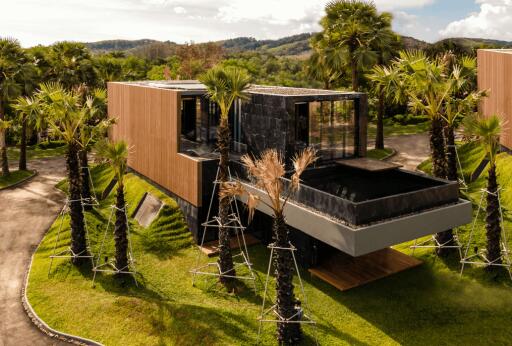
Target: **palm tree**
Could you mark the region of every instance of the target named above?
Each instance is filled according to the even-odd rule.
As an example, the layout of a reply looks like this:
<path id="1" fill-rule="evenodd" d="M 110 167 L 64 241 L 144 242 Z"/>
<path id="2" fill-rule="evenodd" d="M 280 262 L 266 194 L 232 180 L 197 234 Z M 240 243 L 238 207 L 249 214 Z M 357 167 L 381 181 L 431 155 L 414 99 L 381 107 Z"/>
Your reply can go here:
<path id="1" fill-rule="evenodd" d="M 380 65 L 376 65 L 372 69 L 368 77 L 375 87 L 375 91 L 378 96 L 377 133 L 376 131 L 375 149 L 384 149 L 384 127 L 383 120 L 386 108 L 386 102 L 399 103 L 405 102 L 406 96 L 403 91 L 403 89 L 399 84 L 399 70 L 389 67 Z"/>
<path id="2" fill-rule="evenodd" d="M 12 123 L 11 122 L 6 120 L 0 119 L 0 149 L 2 153 L 2 156 L 7 155 L 6 138 L 5 139 L 6 130 L 9 129 Z M 8 166 L 3 167 L 7 161 L 3 161 L 2 170 L 2 176 L 5 177 L 9 175 L 10 174 Z"/>
<path id="3" fill-rule="evenodd" d="M 1 38 L 0 41 L 0 120 L 6 120 L 5 110 L 7 105 L 11 100 L 16 98 L 21 94 L 22 90 L 23 72 L 24 68 L 23 67 L 26 63 L 26 56 L 17 40 L 9 38 Z M 7 127 L 0 128 L 0 135 L 3 139 L 3 143 L 0 143 L 1 148 L 2 168 L 2 175 L 6 177 L 9 173 L 9 169 L 7 153 L 7 147 L 5 141 Z"/>
<path id="4" fill-rule="evenodd" d="M 27 166 L 27 154 L 26 150 L 27 144 L 26 135 L 27 127 L 31 127 L 38 131 L 39 131 L 46 127 L 44 114 L 41 113 L 41 110 L 34 98 L 28 97 L 23 97 L 19 96 L 14 106 L 14 107 L 18 112 L 18 120 L 22 127 L 20 143 L 20 147 L 19 170 L 26 170 Z"/>
<path id="5" fill-rule="evenodd" d="M 93 87 L 97 85 L 99 81 L 90 52 L 84 44 L 76 42 L 69 42 L 65 41 L 53 44 L 50 48 L 48 54 L 48 59 L 51 64 L 51 71 L 48 73 L 51 80 L 59 82 L 64 88 L 69 90 L 80 85 L 85 83 L 88 87 Z"/>
<path id="6" fill-rule="evenodd" d="M 98 155 L 107 161 L 113 169 L 117 180 L 116 203 L 114 236 L 115 242 L 115 265 L 118 270 L 126 270 L 128 266 L 128 245 L 126 208 L 124 189 L 124 177 L 127 167 L 128 147 L 125 141 L 111 142 L 107 140 L 103 140 L 97 143 L 96 147 Z"/>
<path id="7" fill-rule="evenodd" d="M 340 49 L 336 47 L 325 46 L 321 34 L 316 34 L 311 40 L 310 44 L 313 50 L 313 52 L 306 62 L 305 67 L 306 73 L 311 79 L 322 81 L 324 89 L 329 90 L 338 79 L 342 76 L 343 67 L 343 63 L 342 53 Z"/>
<path id="8" fill-rule="evenodd" d="M 467 117 L 464 121 L 465 130 L 470 134 L 476 137 L 483 147 L 489 160 L 489 167 L 487 181 L 487 191 L 489 192 L 486 197 L 487 202 L 486 213 L 486 231 L 487 241 L 486 256 L 489 262 L 496 264 L 502 263 L 501 250 L 501 221 L 498 191 L 499 186 L 497 181 L 496 160 L 500 147 L 499 140 L 503 125 L 501 119 L 495 115 L 488 117 L 481 117 L 476 114 Z M 494 268 L 489 265 L 489 269 Z"/>
<path id="9" fill-rule="evenodd" d="M 217 129 L 217 144 L 220 155 L 218 180 L 222 183 L 228 181 L 229 150 L 230 142 L 230 131 L 228 123 L 228 118 L 230 110 L 234 102 L 238 99 L 242 100 L 247 98 L 245 92 L 249 85 L 250 79 L 244 70 L 233 67 L 214 67 L 206 72 L 199 80 L 205 84 L 209 98 L 218 104 L 220 109 L 220 123 Z M 230 246 L 230 235 L 228 229 L 221 226 L 219 229 L 219 257 L 218 261 L 221 272 L 234 276 L 235 272 Z M 228 220 L 230 199 L 223 196 L 219 195 L 219 216 L 221 225 L 227 224 Z M 220 276 L 220 280 L 228 289 L 233 280 L 224 276 Z"/>
<path id="10" fill-rule="evenodd" d="M 91 91 L 85 84 L 83 84 L 75 89 L 76 93 L 80 96 L 81 102 L 84 106 L 85 114 L 84 122 L 80 132 L 80 136 L 82 147 L 78 154 L 80 163 L 81 181 L 81 195 L 83 199 L 91 201 L 91 197 L 88 156 L 89 151 L 91 150 L 92 142 L 98 139 L 104 138 L 106 134 L 106 129 L 113 123 L 113 119 L 106 120 L 107 108 L 107 97 L 106 90 L 102 88 L 96 88 Z M 87 210 L 91 210 L 93 206 L 89 203 L 83 207 Z"/>
<path id="11" fill-rule="evenodd" d="M 248 206 L 251 218 L 258 203 L 264 203 L 273 211 L 273 236 L 275 249 L 273 261 L 276 272 L 277 313 L 286 319 L 291 318 L 296 312 L 295 307 L 297 301 L 294 294 L 293 278 L 294 264 L 290 251 L 284 249 L 290 248 L 289 230 L 285 220 L 284 209 L 289 199 L 300 188 L 300 177 L 306 168 L 317 159 L 315 149 L 308 148 L 293 158 L 294 173 L 289 184 L 284 184 L 283 179 L 286 173 L 284 160 L 275 149 L 270 149 L 263 152 L 258 160 L 248 155 L 244 155 L 241 160 L 245 165 L 249 174 L 254 178 L 255 185 L 266 194 L 267 198 L 263 199 L 248 193 L 242 188 L 240 183 L 228 183 L 222 185 L 221 195 L 228 196 L 248 194 Z M 302 337 L 299 323 L 287 323 L 277 322 L 278 343 L 289 345 L 298 343 Z"/>
<path id="12" fill-rule="evenodd" d="M 481 99 L 487 96 L 487 91 L 474 91 L 476 88 L 476 59 L 471 57 L 463 57 L 459 60 L 450 52 L 446 52 L 442 58 L 445 62 L 450 74 L 450 79 L 453 89 L 450 95 L 445 102 L 443 118 L 444 122 L 444 133 L 446 145 L 446 178 L 450 180 L 458 180 L 456 151 L 455 146 L 455 130 L 459 123 L 461 118 L 468 114 L 472 114 L 476 109 Z"/>
<path id="13" fill-rule="evenodd" d="M 362 70 L 367 66 L 373 65 L 378 59 L 378 47 L 383 47 L 385 38 L 391 30 L 391 15 L 387 13 L 378 14 L 375 4 L 371 2 L 350 0 L 335 0 L 328 3 L 325 9 L 327 14 L 321 19 L 320 23 L 323 28 L 323 38 L 328 46 L 336 46 L 343 49 L 345 58 L 351 70 L 352 90 L 359 91 L 360 75 Z"/>
<path id="14" fill-rule="evenodd" d="M 36 101 L 42 112 L 47 115 L 47 121 L 49 125 L 60 138 L 66 142 L 67 146 L 66 160 L 69 186 L 69 202 L 71 221 L 71 249 L 75 255 L 84 255 L 88 254 L 84 224 L 84 218 L 81 200 L 80 169 L 78 157 L 78 153 L 83 146 L 80 137 L 80 131 L 84 124 L 86 110 L 80 103 L 80 97 L 75 92 L 66 90 L 59 83 L 50 83 L 46 84 L 42 84 L 39 91 L 36 95 Z M 82 264 L 82 258 L 73 258 L 74 264 Z"/>

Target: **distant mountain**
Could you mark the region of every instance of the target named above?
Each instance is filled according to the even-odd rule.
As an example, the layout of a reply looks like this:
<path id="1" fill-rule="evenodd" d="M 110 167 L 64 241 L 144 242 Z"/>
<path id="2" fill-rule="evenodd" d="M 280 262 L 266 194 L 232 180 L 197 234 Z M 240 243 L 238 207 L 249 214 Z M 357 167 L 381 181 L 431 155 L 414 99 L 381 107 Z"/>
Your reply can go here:
<path id="1" fill-rule="evenodd" d="M 217 41 L 228 53 L 237 53 L 251 51 L 266 53 L 271 53 L 277 56 L 289 56 L 300 57 L 308 56 L 311 52 L 309 40 L 315 33 L 304 33 L 273 40 L 260 40 L 250 37 L 241 37 Z M 150 39 L 143 39 L 139 40 L 113 40 L 85 43 L 94 53 L 102 53 L 116 51 L 124 51 L 130 54 L 145 56 L 150 52 L 152 56 L 164 57 L 168 54 L 174 54 L 175 50 L 179 45 L 173 42 L 167 41 L 164 42 Z M 432 44 L 412 37 L 402 36 L 402 42 L 405 49 L 416 49 L 425 50 L 429 52 L 434 52 L 450 49 L 456 52 L 465 53 L 471 53 L 474 49 L 483 48 L 512 48 L 512 42 L 486 39 L 460 38 L 455 38 L 445 39 Z"/>
<path id="2" fill-rule="evenodd" d="M 120 51 L 124 51 L 154 43 L 160 42 L 160 41 L 148 39 L 141 39 L 137 40 L 107 40 L 89 43 L 85 43 L 86 46 L 94 52 L 102 53 L 103 52 Z"/>

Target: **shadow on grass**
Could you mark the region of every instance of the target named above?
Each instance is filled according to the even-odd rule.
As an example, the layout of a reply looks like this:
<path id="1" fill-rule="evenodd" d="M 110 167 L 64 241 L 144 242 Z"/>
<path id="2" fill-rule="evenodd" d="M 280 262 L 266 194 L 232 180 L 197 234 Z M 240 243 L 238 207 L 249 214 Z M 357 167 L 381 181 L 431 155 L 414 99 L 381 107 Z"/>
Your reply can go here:
<path id="1" fill-rule="evenodd" d="M 202 306 L 178 303 L 173 299 L 155 287 L 150 287 L 144 276 L 139 274 L 137 278 L 137 286 L 131 275 L 125 275 L 118 277 L 111 275 L 97 275 L 96 284 L 106 291 L 117 296 L 141 299 L 153 306 L 152 311 L 148 317 L 152 330 L 151 334 L 159 337 L 159 344 L 164 345 L 172 344 L 183 345 L 214 344 L 227 336 L 240 341 L 243 344 L 250 344 L 255 336 L 246 334 L 246 326 L 251 324 L 251 318 L 239 315 L 217 307 Z M 129 301 L 125 301 L 128 306 Z"/>

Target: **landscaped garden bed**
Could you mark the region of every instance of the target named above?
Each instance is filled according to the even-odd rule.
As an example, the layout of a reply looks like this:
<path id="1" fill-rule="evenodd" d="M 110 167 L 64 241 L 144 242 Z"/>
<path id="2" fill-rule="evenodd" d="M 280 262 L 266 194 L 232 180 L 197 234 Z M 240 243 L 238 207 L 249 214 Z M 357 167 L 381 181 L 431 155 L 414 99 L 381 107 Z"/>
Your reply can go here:
<path id="1" fill-rule="evenodd" d="M 3 189 L 15 186 L 24 182 L 31 178 L 37 174 L 35 171 L 27 170 L 15 170 L 17 171 L 12 171 L 8 176 L 4 177 L 0 177 L 0 190 Z"/>
<path id="2" fill-rule="evenodd" d="M 130 216 L 144 192 L 148 191 L 166 203 L 158 218 L 146 229 L 141 228 L 130 218 L 134 251 L 138 272 L 138 288 L 129 277 L 121 282 L 108 275 L 97 275 L 95 288 L 92 287 L 92 274 L 89 267 L 77 269 L 66 260 L 56 260 L 49 276 L 48 270 L 59 222 L 58 218 L 37 250 L 29 277 L 28 298 L 37 314 L 53 328 L 101 342 L 107 345 L 238 345 L 256 343 L 258 327 L 257 317 L 260 312 L 268 255 L 268 250 L 262 245 L 250 247 L 249 252 L 259 279 L 257 296 L 249 287 L 242 286 L 237 295 L 227 293 L 218 286 L 208 290 L 211 285 L 200 282 L 193 288 L 189 271 L 195 264 L 197 253 L 180 211 L 174 201 L 137 176 L 128 174 L 125 183 Z M 344 293 L 303 273 L 306 292 L 313 317 L 318 323 L 317 335 L 320 345 L 362 344 L 467 345 L 476 342 L 489 345 L 506 344 L 512 339 L 512 332 L 505 326 L 512 325 L 512 286 L 505 275 L 489 276 L 481 269 L 471 269 L 460 279 L 458 259 L 438 260 L 431 250 L 416 250 L 415 255 L 425 261 L 425 265 Z M 100 237 L 108 221 L 109 207 L 114 201 L 113 193 L 95 211 L 86 213 L 93 252 L 97 248 Z M 92 169 L 97 196 L 108 184 L 113 173 L 105 165 Z M 264 327 L 263 344 L 275 344 L 274 325 L 270 324 Z M 305 344 L 312 344 L 313 329 L 306 327 Z M 57 250 L 65 248 L 70 240 L 67 232 Z M 399 249 L 410 254 L 409 244 L 402 244 Z"/>

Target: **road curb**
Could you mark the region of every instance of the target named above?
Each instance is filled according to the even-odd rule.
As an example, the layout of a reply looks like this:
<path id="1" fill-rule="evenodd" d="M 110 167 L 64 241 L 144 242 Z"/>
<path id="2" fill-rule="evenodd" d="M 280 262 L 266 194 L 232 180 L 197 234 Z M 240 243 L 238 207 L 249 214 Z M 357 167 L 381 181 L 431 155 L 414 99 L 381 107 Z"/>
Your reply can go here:
<path id="1" fill-rule="evenodd" d="M 32 170 L 33 174 L 15 183 L 15 184 L 0 188 L 0 191 L 2 191 L 16 188 L 23 184 L 27 182 L 38 175 L 38 171 L 36 170 Z"/>
<path id="2" fill-rule="evenodd" d="M 391 153 L 380 159 L 380 160 L 384 161 L 389 159 L 395 156 L 398 152 L 393 148 L 387 148 L 390 149 L 392 152 Z"/>
<path id="3" fill-rule="evenodd" d="M 69 334 L 56 330 L 47 325 L 36 313 L 30 303 L 27 296 L 27 291 L 29 276 L 35 255 L 44 238 L 44 235 L 43 237 L 32 253 L 29 265 L 25 275 L 25 277 L 21 292 L 21 301 L 24 309 L 33 324 L 43 333 L 53 338 L 76 345 L 97 346 L 102 346 L 104 345 L 92 340 Z M 49 231 L 47 230 L 45 234 Z"/>

